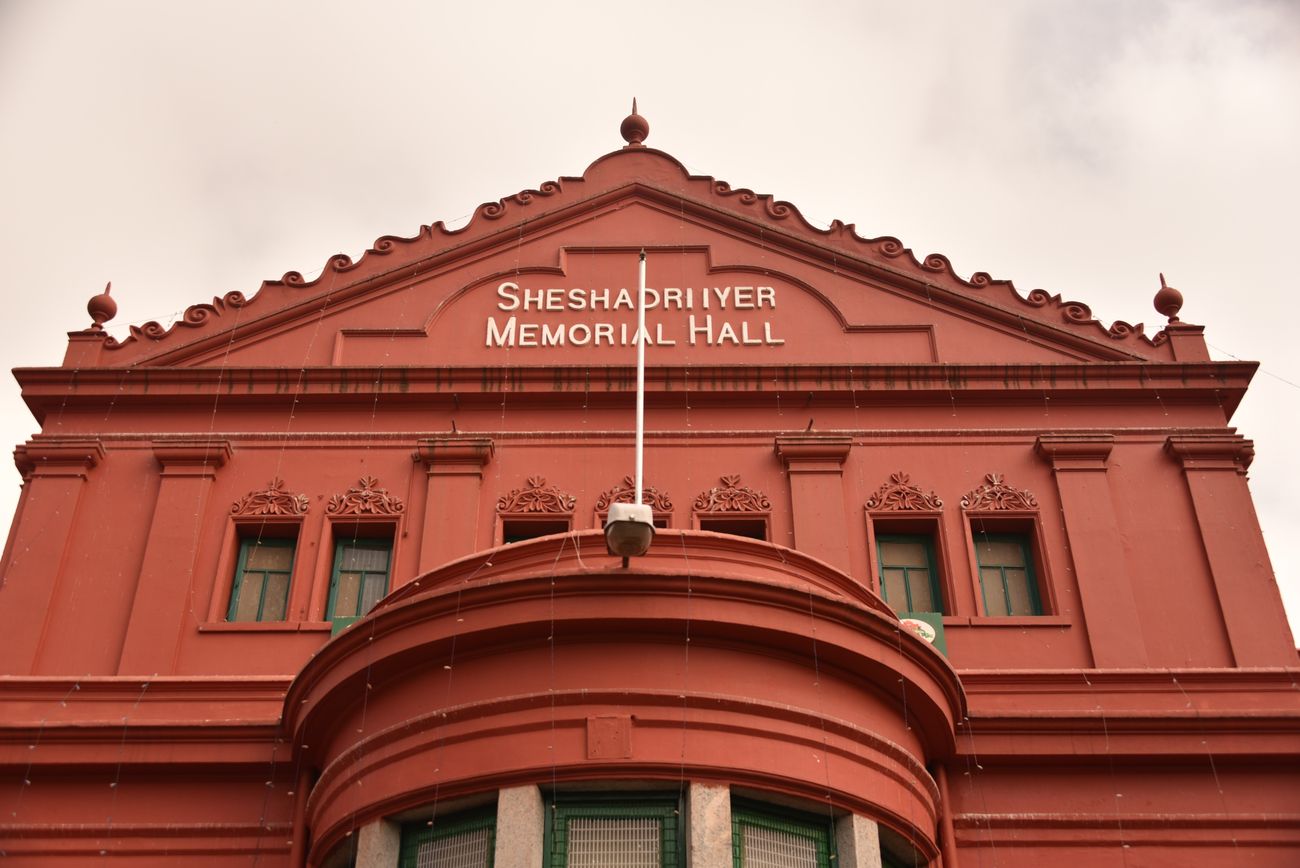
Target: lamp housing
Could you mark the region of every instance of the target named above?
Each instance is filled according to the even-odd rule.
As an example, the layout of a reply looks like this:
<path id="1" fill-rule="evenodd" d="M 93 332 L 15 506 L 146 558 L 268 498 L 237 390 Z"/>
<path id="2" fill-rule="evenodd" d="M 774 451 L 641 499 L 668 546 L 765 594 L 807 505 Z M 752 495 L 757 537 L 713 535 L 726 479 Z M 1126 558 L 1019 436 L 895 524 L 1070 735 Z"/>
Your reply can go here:
<path id="1" fill-rule="evenodd" d="M 616 503 L 611 505 L 605 523 L 605 535 L 608 553 L 625 559 L 644 555 L 652 542 L 655 531 L 651 506 L 647 504 L 634 504 Z"/>

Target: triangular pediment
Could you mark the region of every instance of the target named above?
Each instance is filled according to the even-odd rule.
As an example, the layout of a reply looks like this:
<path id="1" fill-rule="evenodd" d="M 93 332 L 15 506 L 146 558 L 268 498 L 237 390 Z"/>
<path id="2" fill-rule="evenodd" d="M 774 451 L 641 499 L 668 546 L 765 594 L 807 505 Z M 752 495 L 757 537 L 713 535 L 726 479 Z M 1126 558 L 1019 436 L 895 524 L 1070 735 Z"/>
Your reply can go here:
<path id="1" fill-rule="evenodd" d="M 703 176 L 692 176 L 671 155 L 633 146 L 601 157 L 580 177 L 566 177 L 479 207 L 467 225 L 454 231 L 437 222 L 409 238 L 382 236 L 358 260 L 336 255 L 312 282 L 293 271 L 265 284 L 251 297 L 236 292 L 190 308 L 176 325 L 133 327 L 126 340 L 105 340 L 99 363 L 110 366 L 439 366 L 624 364 L 634 335 L 638 251 L 647 251 L 648 331 L 655 365 L 812 364 L 1042 364 L 1099 361 L 1159 361 L 1172 359 L 1163 331 L 1150 340 L 1140 326 L 1100 324 L 1086 305 L 1038 290 L 1024 294 L 981 271 L 962 279 L 943 255 L 916 256 L 894 237 L 864 238 L 838 220 L 825 230 L 808 224 L 793 205 Z"/>

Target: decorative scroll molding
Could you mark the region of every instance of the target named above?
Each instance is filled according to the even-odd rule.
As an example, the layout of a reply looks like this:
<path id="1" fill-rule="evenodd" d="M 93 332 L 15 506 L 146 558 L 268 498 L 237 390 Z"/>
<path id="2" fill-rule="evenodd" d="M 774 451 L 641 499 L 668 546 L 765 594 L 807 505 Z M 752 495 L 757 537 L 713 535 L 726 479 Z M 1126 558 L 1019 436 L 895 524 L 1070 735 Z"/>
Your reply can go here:
<path id="1" fill-rule="evenodd" d="M 597 499 L 595 508 L 598 513 L 606 513 L 613 503 L 634 503 L 635 483 L 633 476 L 625 476 L 621 483 L 606 490 Z M 642 502 L 651 506 L 653 512 L 672 513 L 673 505 L 668 495 L 653 486 L 643 485 L 642 492 Z"/>
<path id="2" fill-rule="evenodd" d="M 356 261 L 344 253 L 330 257 L 312 280 L 293 270 L 276 280 L 266 280 L 251 297 L 236 291 L 190 307 L 170 328 L 153 321 L 131 329 L 122 341 L 108 336 L 103 343 L 106 350 L 120 350 L 133 343 L 162 341 L 178 331 L 192 329 L 213 332 L 289 307 L 305 289 L 345 283 L 360 292 L 369 280 L 450 254 L 471 240 L 484 239 L 501 230 L 502 225 L 582 206 L 615 180 L 637 180 L 635 195 L 688 203 L 698 213 L 716 212 L 723 219 L 739 217 L 754 225 L 770 225 L 794 239 L 849 258 L 869 270 L 883 266 L 925 285 L 927 294 L 951 293 L 956 304 L 1004 319 L 1013 315 L 1088 339 L 1116 357 L 1165 359 L 1169 350 L 1155 351 L 1170 340 L 1166 330 L 1148 338 L 1143 325 L 1117 321 L 1107 325 L 1095 318 L 1089 306 L 1037 288 L 1023 295 L 1010 280 L 995 279 L 983 270 L 962 278 L 945 255 L 933 253 L 919 257 L 895 236 L 861 236 L 853 224 L 834 219 L 827 228 L 811 224 L 793 204 L 707 176 L 693 175 L 671 155 L 640 146 L 611 153 L 594 161 L 584 176 L 556 179 L 479 206 L 464 227 L 449 230 L 442 221 L 420 226 L 413 236 L 381 235 Z M 655 183 L 645 182 L 647 160 L 661 160 L 669 170 Z M 318 294 L 319 304 L 327 297 L 338 303 L 337 289 L 328 296 Z M 253 306 L 255 313 L 235 315 L 244 306 Z M 623 169 L 618 160 L 640 160 Z"/>
<path id="3" fill-rule="evenodd" d="M 332 495 L 325 511 L 330 515 L 401 515 L 405 509 L 405 505 L 401 499 L 389 493 L 387 489 L 378 487 L 378 481 L 375 477 L 365 476 L 359 479 L 360 487 L 350 488 L 345 493 Z"/>
<path id="4" fill-rule="evenodd" d="M 768 512 L 771 508 L 770 500 L 765 494 L 752 488 L 740 485 L 740 475 L 725 475 L 720 478 L 722 485 L 705 491 L 698 495 L 694 502 L 694 511 L 699 512 Z"/>
<path id="5" fill-rule="evenodd" d="M 961 507 L 966 510 L 1036 510 L 1038 506 L 1036 499 L 1032 493 L 1027 490 L 1016 489 L 1004 483 L 1002 474 L 990 473 L 985 476 L 985 483 L 969 492 L 961 498 Z"/>
<path id="6" fill-rule="evenodd" d="M 231 506 L 231 514 L 235 516 L 289 516 L 306 514 L 309 509 L 309 500 L 306 494 L 296 494 L 285 491 L 283 479 L 275 478 L 269 482 L 267 489 L 253 491 L 238 500 Z"/>
<path id="7" fill-rule="evenodd" d="M 547 486 L 545 478 L 540 476 L 527 477 L 525 486 L 514 490 L 509 494 L 498 498 L 497 511 L 501 513 L 536 513 L 557 514 L 572 513 L 576 504 L 576 497 L 566 493 L 553 486 Z"/>
<path id="8" fill-rule="evenodd" d="M 911 484 L 909 474 L 899 471 L 891 474 L 890 481 L 882 485 L 866 502 L 866 508 L 870 510 L 893 511 L 940 511 L 944 503 L 932 492 L 927 494 L 919 487 Z"/>

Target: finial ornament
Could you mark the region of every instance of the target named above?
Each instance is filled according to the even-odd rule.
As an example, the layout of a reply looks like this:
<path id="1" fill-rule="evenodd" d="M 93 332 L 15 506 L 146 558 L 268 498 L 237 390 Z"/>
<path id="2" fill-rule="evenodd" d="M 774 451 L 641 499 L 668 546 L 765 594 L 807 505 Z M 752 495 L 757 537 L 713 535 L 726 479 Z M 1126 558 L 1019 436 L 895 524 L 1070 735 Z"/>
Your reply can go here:
<path id="1" fill-rule="evenodd" d="M 110 297 L 111 287 L 111 281 L 107 283 L 103 293 L 92 296 L 87 305 L 87 310 L 93 321 L 90 331 L 103 331 L 103 324 L 115 316 L 117 311 L 117 303 Z"/>
<path id="2" fill-rule="evenodd" d="M 1159 273 L 1161 288 L 1154 297 L 1154 306 L 1157 311 L 1168 318 L 1169 323 L 1176 323 L 1180 322 L 1178 314 L 1183 304 L 1183 297 L 1180 291 L 1166 283 L 1164 275 Z"/>
<path id="3" fill-rule="evenodd" d="M 632 113 L 623 120 L 620 129 L 621 136 L 629 143 L 624 147 L 643 147 L 643 142 L 648 136 L 650 127 L 647 120 L 637 112 L 637 99 L 634 96 L 632 109 Z"/>

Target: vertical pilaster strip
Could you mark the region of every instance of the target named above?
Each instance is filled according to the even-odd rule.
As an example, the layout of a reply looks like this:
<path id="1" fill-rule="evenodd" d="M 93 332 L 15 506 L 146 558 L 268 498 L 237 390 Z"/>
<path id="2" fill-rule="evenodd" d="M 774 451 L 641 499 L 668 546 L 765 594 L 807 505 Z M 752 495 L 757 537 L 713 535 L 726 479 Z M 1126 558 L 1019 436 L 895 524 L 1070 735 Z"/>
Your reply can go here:
<path id="1" fill-rule="evenodd" d="M 401 833 L 399 824 L 383 819 L 379 819 L 362 827 L 359 831 L 355 868 L 396 868 L 400 853 Z"/>
<path id="2" fill-rule="evenodd" d="M 543 864 L 543 846 L 546 818 L 543 800 L 537 785 L 527 785 L 518 787 L 501 789 L 498 793 L 494 859 L 494 868 L 537 868 Z"/>
<path id="3" fill-rule="evenodd" d="M 1041 435 L 1037 442 L 1037 451 L 1051 463 L 1059 492 L 1063 517 L 1094 665 L 1101 668 L 1146 667 L 1147 655 L 1138 611 L 1107 476 L 1107 460 L 1115 442 L 1112 434 L 1090 434 L 1086 435 Z"/>
<path id="4" fill-rule="evenodd" d="M 203 535 L 203 518 L 217 470 L 225 464 L 232 450 L 225 440 L 187 440 L 154 443 L 154 454 L 161 468 L 161 482 L 119 659 L 118 674 L 149 674 L 171 672 L 177 639 L 187 607 L 199 542 Z"/>
<path id="5" fill-rule="evenodd" d="M 1166 451 L 1181 463 L 1234 659 L 1239 667 L 1295 665 L 1295 647 L 1245 478 L 1246 470 L 1253 456 L 1253 443 L 1238 435 L 1225 433 L 1205 435 L 1171 435 L 1166 442 Z"/>
<path id="6" fill-rule="evenodd" d="M 882 859 L 880 846 L 879 827 L 875 821 L 857 814 L 846 814 L 835 821 L 836 865 L 840 868 L 882 868 Z"/>
<path id="7" fill-rule="evenodd" d="M 447 436 L 420 440 L 412 458 L 425 467 L 427 479 L 417 576 L 442 564 L 485 547 L 480 537 L 479 517 L 483 467 L 490 461 L 494 453 L 493 441 L 486 437 L 462 436 Z"/>
<path id="8" fill-rule="evenodd" d="M 730 789 L 728 785 L 691 782 L 689 786 L 687 812 L 687 868 L 732 868 L 732 831 Z"/>
<path id="9" fill-rule="evenodd" d="M 847 572 L 850 568 L 849 538 L 842 477 L 842 466 L 852 447 L 852 439 L 846 436 L 816 435 L 777 436 L 774 450 L 785 466 L 790 486 L 792 519 L 794 528 L 794 547 Z"/>
<path id="10" fill-rule="evenodd" d="M 58 616 L 52 610 L 70 547 L 85 482 L 89 473 L 106 455 L 99 440 L 30 441 L 14 453 L 26 480 L 21 512 L 11 533 L 6 562 L 0 565 L 4 595 L 0 611 L 0 657 L 8 661 L 12 674 L 26 674 L 35 671 L 48 624 Z"/>

